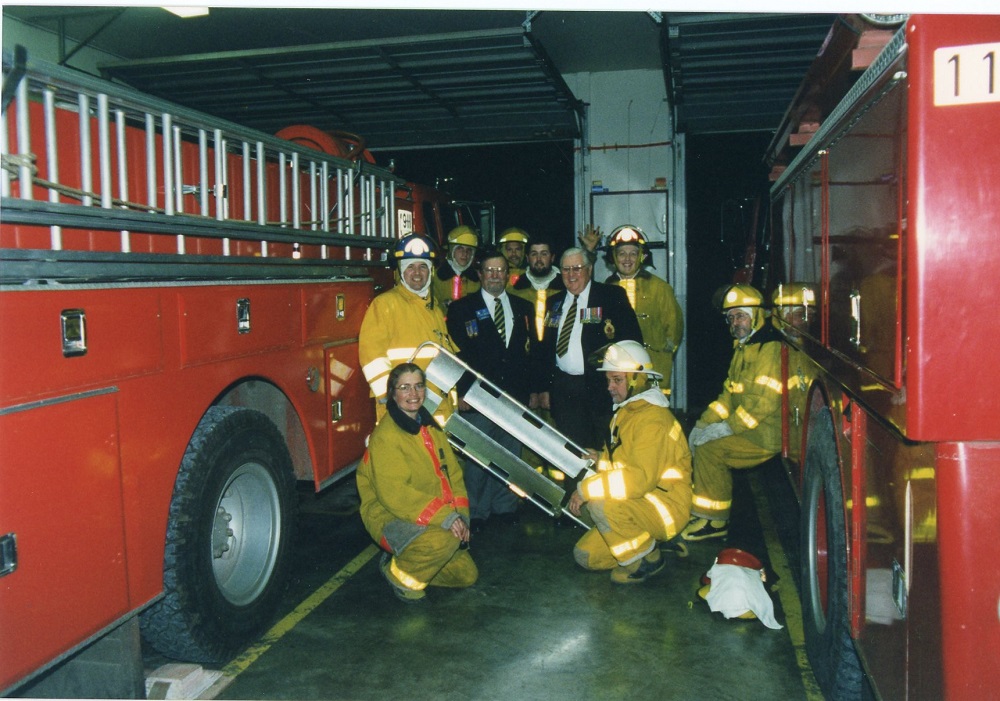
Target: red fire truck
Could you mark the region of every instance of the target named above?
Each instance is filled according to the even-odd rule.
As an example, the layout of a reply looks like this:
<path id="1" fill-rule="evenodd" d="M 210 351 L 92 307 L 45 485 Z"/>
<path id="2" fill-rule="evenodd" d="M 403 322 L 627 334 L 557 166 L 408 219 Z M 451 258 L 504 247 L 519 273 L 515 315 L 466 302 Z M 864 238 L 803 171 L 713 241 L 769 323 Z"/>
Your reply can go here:
<path id="1" fill-rule="evenodd" d="M 828 699 L 859 698 L 866 683 L 883 699 L 980 699 L 996 697 L 1000 684 L 1000 542 L 992 517 L 1000 498 L 1000 362 L 1000 326 L 992 321 L 1000 247 L 1000 16 L 909 16 L 773 184 L 770 200 L 770 249 L 755 281 L 768 291 L 807 290 L 805 328 L 789 330 L 783 453 L 801 503 L 801 596 L 808 657 Z"/>
<path id="2" fill-rule="evenodd" d="M 113 635 L 135 657 L 139 630 L 157 648 L 175 659 L 222 662 L 269 624 L 285 580 L 296 510 L 295 480 L 311 480 L 317 490 L 352 472 L 374 420 L 374 408 L 358 365 L 357 340 L 360 323 L 397 232 L 399 178 L 363 159 L 339 157 L 199 114 L 76 72 L 29 60 L 20 50 L 4 57 L 0 254 L 0 617 L 0 693 L 17 693 L 27 681 Z"/>

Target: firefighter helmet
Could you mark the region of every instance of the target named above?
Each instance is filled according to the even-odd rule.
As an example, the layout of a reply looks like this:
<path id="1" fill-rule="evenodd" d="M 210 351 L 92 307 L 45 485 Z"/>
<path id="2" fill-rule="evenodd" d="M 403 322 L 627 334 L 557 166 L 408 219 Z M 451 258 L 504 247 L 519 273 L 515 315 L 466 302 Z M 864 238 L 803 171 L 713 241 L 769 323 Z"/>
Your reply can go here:
<path id="1" fill-rule="evenodd" d="M 527 245 L 529 241 L 529 237 L 525 231 L 517 227 L 509 227 L 502 232 L 498 242 L 502 245 L 509 242 L 518 242 Z"/>
<path id="2" fill-rule="evenodd" d="M 656 380 L 662 379 L 662 374 L 654 370 L 652 361 L 648 352 L 640 342 L 629 340 L 612 343 L 604 349 L 602 361 L 598 371 L 605 372 L 639 373 L 647 375 Z"/>
<path id="3" fill-rule="evenodd" d="M 772 302 L 775 307 L 796 306 L 814 307 L 816 303 L 816 297 L 815 292 L 812 286 L 806 283 L 798 282 L 779 284 L 772 296 Z"/>
<path id="4" fill-rule="evenodd" d="M 624 225 L 616 228 L 610 235 L 608 241 L 608 246 L 613 250 L 616 246 L 623 245 L 635 245 L 641 248 L 645 248 L 648 244 L 648 240 L 643 231 L 638 227 L 631 225 Z"/>
<path id="5" fill-rule="evenodd" d="M 448 235 L 447 239 L 449 246 L 462 245 L 477 248 L 479 242 L 478 235 L 474 229 L 467 225 L 459 225 L 451 230 Z"/>
<path id="6" fill-rule="evenodd" d="M 740 307 L 761 307 L 763 304 L 763 297 L 760 292 L 750 285 L 742 284 L 733 284 L 725 292 L 722 299 L 722 310 L 724 314 L 730 309 Z"/>
<path id="7" fill-rule="evenodd" d="M 762 570 L 763 566 L 759 559 L 750 553 L 737 548 L 726 548 L 719 552 L 715 561 L 718 564 L 722 564 L 735 565 L 756 570 Z"/>
<path id="8" fill-rule="evenodd" d="M 394 257 L 398 260 L 416 259 L 431 260 L 435 258 L 434 243 L 424 235 L 417 233 L 412 233 L 403 237 L 396 243 Z"/>

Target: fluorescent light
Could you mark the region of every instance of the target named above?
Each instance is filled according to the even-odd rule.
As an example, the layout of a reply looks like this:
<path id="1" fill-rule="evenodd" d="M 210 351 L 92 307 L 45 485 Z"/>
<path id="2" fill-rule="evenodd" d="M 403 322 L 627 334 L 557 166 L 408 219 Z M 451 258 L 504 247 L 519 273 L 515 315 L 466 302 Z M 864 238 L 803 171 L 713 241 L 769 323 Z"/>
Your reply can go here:
<path id="1" fill-rule="evenodd" d="M 164 6 L 161 8 L 182 18 L 187 18 L 209 15 L 209 7 L 185 6 Z"/>

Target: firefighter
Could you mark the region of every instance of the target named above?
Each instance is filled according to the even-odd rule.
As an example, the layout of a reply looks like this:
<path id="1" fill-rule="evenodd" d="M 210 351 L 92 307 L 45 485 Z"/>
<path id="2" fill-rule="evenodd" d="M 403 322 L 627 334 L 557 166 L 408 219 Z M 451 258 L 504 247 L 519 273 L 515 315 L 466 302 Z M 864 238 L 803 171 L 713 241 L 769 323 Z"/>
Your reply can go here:
<path id="1" fill-rule="evenodd" d="M 534 240 L 528 244 L 527 260 L 528 268 L 508 289 L 510 293 L 525 299 L 533 305 L 535 316 L 535 326 L 536 338 L 540 341 L 543 335 L 546 303 L 548 296 L 554 292 L 566 289 L 558 269 L 553 268 L 554 256 L 550 242 L 543 240 Z"/>
<path id="2" fill-rule="evenodd" d="M 661 386 L 665 394 L 670 395 L 670 381 L 674 357 L 683 337 L 683 312 L 677 301 L 671 284 L 647 270 L 652 261 L 648 251 L 648 239 L 642 230 L 631 225 L 617 227 L 610 235 L 608 241 L 608 262 L 616 271 L 604 281 L 609 284 L 617 284 L 625 290 L 638 319 L 644 342 L 656 367 L 663 375 Z"/>
<path id="3" fill-rule="evenodd" d="M 810 361 L 800 346 L 803 334 L 809 335 L 811 323 L 815 317 L 816 296 L 813 287 L 807 283 L 794 282 L 778 285 L 772 296 L 772 321 L 789 342 L 787 346 L 787 387 L 789 419 L 789 458 L 798 462 L 800 456 L 808 390 L 816 374 L 816 366 Z"/>
<path id="4" fill-rule="evenodd" d="M 614 404 L 615 412 L 610 424 L 611 442 L 601 453 L 590 452 L 598 471 L 580 481 L 570 498 L 568 509 L 578 517 L 585 508 L 595 525 L 575 544 L 574 555 L 577 563 L 589 570 L 611 570 L 611 582 L 622 584 L 640 583 L 663 569 L 664 561 L 657 543 L 672 540 L 689 520 L 691 499 L 691 455 L 681 426 L 668 407 L 668 401 L 657 384 L 661 377 L 644 346 L 637 341 L 620 341 L 607 347 L 599 371 L 606 373 L 608 391 Z"/>
<path id="5" fill-rule="evenodd" d="M 425 370 L 437 350 L 430 348 L 416 349 L 426 342 L 434 342 L 452 352 L 457 352 L 448 335 L 445 319 L 441 309 L 430 293 L 432 268 L 435 253 L 432 242 L 422 234 L 412 233 L 400 239 L 395 246 L 394 257 L 398 261 L 399 284 L 375 297 L 367 309 L 361 324 L 359 336 L 359 357 L 363 372 L 375 398 L 377 419 L 385 416 L 386 384 L 390 369 L 418 354 L 413 360 Z M 439 407 L 439 413 L 448 413 L 449 402 L 446 397 Z"/>
<path id="6" fill-rule="evenodd" d="M 480 281 L 478 273 L 473 263 L 479 242 L 478 234 L 468 225 L 460 225 L 450 231 L 447 238 L 447 257 L 440 262 L 432 278 L 432 293 L 445 314 L 450 303 L 480 289 Z"/>
<path id="7" fill-rule="evenodd" d="M 529 241 L 527 257 L 528 269 L 508 289 L 509 293 L 527 300 L 533 307 L 533 327 L 536 340 L 540 342 L 544 336 L 546 305 L 549 296 L 565 289 L 565 284 L 559 271 L 553 265 L 554 255 L 550 241 L 537 239 Z M 542 472 L 547 472 L 550 478 L 560 481 L 565 477 L 561 471 L 551 466 L 546 467 L 544 459 L 525 445 L 522 454 L 522 459 Z M 540 405 L 539 393 L 535 392 L 529 396 L 528 406 L 540 419 L 550 425 L 554 425 L 550 410 Z"/>
<path id="8" fill-rule="evenodd" d="M 498 242 L 501 251 L 508 262 L 508 284 L 513 286 L 526 271 L 525 256 L 525 249 L 529 242 L 529 237 L 525 231 L 517 227 L 509 227 L 502 232 Z"/>
<path id="9" fill-rule="evenodd" d="M 380 566 L 395 595 L 406 603 L 424 600 L 426 586 L 469 587 L 478 579 L 478 570 L 467 549 L 470 536 L 468 502 L 461 465 L 442 430 L 423 406 L 425 397 L 424 374 L 418 365 L 404 362 L 392 369 L 388 377 L 387 420 L 379 422 L 371 436 L 361 464 L 357 471 L 357 485 L 361 502 L 360 513 L 366 529 L 385 551 Z"/>
<path id="10" fill-rule="evenodd" d="M 703 413 L 687 438 L 693 454 L 694 490 L 691 509 L 692 519 L 682 533 L 682 538 L 691 541 L 726 537 L 732 498 L 732 478 L 730 470 L 753 467 L 776 455 L 781 446 L 781 335 L 766 319 L 761 292 L 748 285 L 735 283 L 727 289 L 722 298 L 722 310 L 734 341 L 734 352 L 722 391 Z"/>

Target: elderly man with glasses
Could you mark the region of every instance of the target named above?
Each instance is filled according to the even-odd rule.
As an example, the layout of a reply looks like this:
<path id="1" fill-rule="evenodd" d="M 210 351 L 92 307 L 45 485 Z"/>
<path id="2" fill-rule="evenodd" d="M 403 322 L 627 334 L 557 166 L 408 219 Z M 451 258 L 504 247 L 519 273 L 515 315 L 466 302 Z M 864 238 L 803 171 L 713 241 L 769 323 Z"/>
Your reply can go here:
<path id="1" fill-rule="evenodd" d="M 637 318 L 624 290 L 617 286 L 592 281 L 593 266 L 586 250 L 576 247 L 565 250 L 560 259 L 560 271 L 566 289 L 549 297 L 546 308 L 543 337 L 535 357 L 538 368 L 539 394 L 532 401 L 543 409 L 550 409 L 557 429 L 581 447 L 600 450 L 607 446 L 608 428 L 612 413 L 612 402 L 606 388 L 606 379 L 598 370 L 594 359 L 607 344 L 628 340 L 642 342 L 642 335 Z"/>

